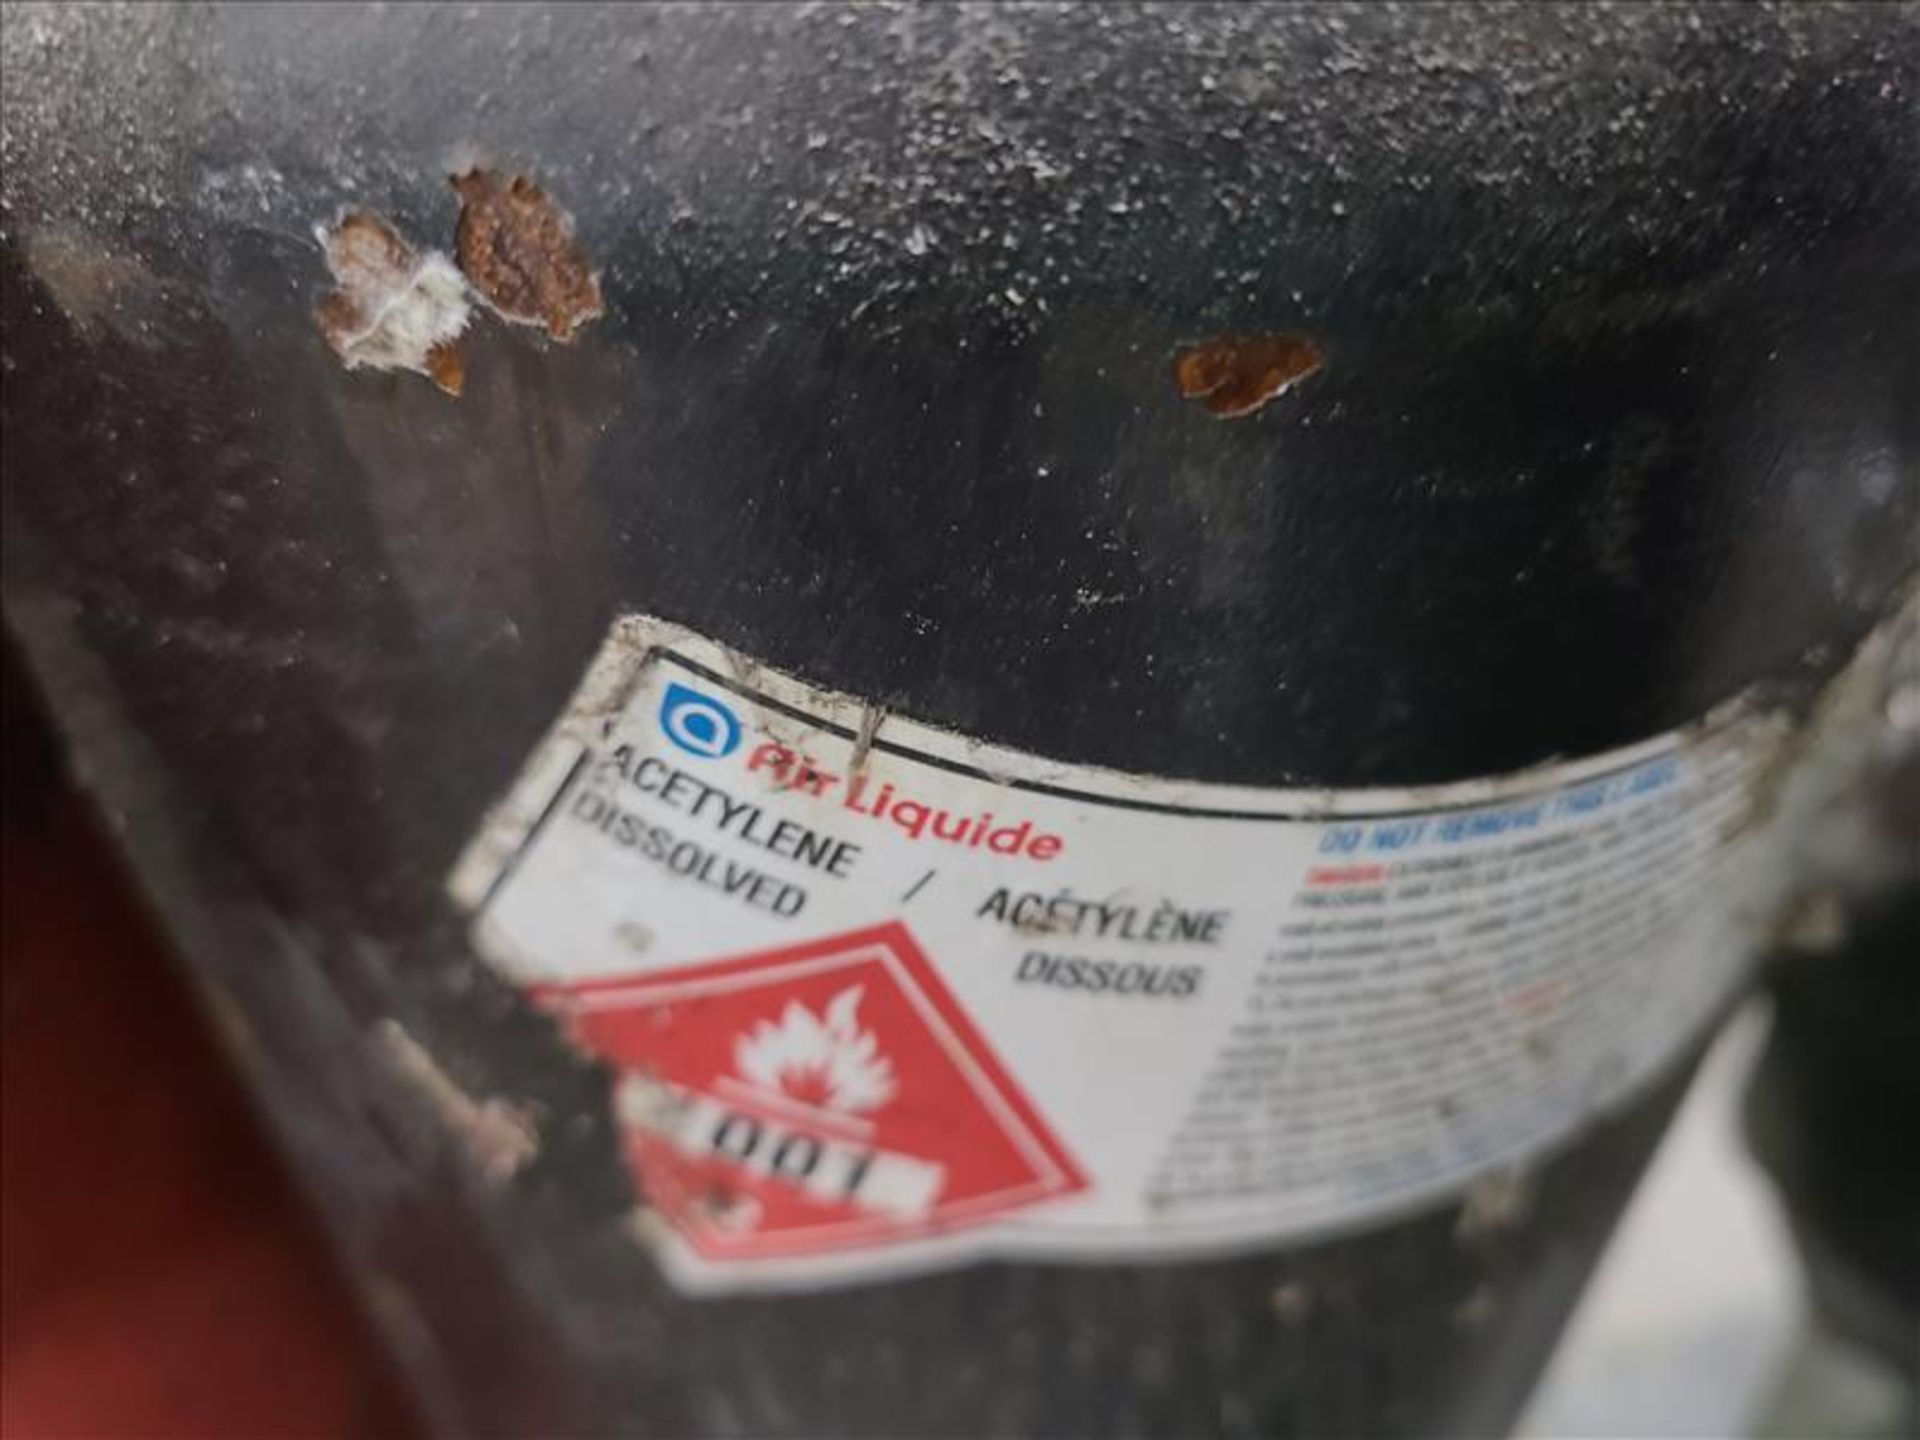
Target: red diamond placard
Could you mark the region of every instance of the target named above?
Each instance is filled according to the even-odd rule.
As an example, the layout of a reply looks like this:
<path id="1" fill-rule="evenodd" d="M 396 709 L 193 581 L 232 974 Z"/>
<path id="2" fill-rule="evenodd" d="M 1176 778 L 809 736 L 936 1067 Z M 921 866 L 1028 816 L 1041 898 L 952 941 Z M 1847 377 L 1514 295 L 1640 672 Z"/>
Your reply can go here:
<path id="1" fill-rule="evenodd" d="M 803 944 L 634 978 L 581 984 L 557 995 L 577 1039 L 621 1068 L 618 1103 L 632 1167 L 650 1205 L 706 1260 L 725 1261 L 813 1255 L 950 1231 L 1087 1188 L 1084 1175 L 999 1061 L 903 925 L 892 923 Z"/>

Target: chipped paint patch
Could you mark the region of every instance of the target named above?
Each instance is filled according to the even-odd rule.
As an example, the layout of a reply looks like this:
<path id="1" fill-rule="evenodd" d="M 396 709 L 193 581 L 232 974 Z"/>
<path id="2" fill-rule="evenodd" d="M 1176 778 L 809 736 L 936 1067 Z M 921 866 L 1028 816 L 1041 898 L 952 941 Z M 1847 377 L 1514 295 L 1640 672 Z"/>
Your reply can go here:
<path id="1" fill-rule="evenodd" d="M 332 226 L 315 229 L 337 288 L 324 299 L 315 315 L 324 337 L 348 369 L 405 370 L 425 375 L 448 394 L 459 395 L 465 377 L 457 345 L 472 316 L 463 278 L 447 258 L 435 251 L 418 252 L 386 220 L 367 211 L 348 211 Z"/>
<path id="2" fill-rule="evenodd" d="M 508 1182 L 537 1156 L 541 1145 L 530 1108 L 495 1097 L 475 1101 L 397 1021 L 382 1020 L 375 1030 L 376 1043 L 399 1073 L 415 1085 L 473 1156 L 484 1178 L 494 1186 Z"/>

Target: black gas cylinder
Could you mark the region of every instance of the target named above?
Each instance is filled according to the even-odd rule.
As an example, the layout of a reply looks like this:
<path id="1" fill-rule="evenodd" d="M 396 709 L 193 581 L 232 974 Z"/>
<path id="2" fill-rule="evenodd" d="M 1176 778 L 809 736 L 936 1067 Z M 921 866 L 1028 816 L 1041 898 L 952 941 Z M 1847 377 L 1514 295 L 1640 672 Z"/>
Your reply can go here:
<path id="1" fill-rule="evenodd" d="M 1848 750 L 1920 544 L 1920 16 L 1911 6 L 17 6 L 4 10 L 5 609 L 55 716 L 429 1412 L 446 1430 L 738 1434 L 1489 1433 L 1517 1410 L 1717 1017 L 1791 891 L 1791 820 Z"/>

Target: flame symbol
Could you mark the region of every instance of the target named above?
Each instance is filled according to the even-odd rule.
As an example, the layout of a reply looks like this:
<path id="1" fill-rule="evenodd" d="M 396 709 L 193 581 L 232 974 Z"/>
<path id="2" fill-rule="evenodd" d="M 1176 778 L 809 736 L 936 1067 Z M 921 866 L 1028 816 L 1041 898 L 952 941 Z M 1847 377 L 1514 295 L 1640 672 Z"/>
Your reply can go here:
<path id="1" fill-rule="evenodd" d="M 841 991 L 826 1004 L 823 1018 L 797 1001 L 789 1001 L 777 1023 L 763 1020 L 736 1041 L 733 1060 L 739 1073 L 754 1084 L 810 1105 L 851 1113 L 874 1111 L 894 1097 L 896 1086 L 891 1060 L 880 1054 L 876 1036 L 860 1027 L 855 1014 L 864 989 L 857 985 Z"/>

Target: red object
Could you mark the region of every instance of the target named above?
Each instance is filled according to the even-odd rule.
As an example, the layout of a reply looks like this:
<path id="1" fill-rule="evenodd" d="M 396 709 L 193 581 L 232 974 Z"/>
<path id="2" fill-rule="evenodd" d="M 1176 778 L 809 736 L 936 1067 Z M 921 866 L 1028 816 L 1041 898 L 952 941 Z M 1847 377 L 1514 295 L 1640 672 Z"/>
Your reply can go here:
<path id="1" fill-rule="evenodd" d="M 623 980 L 595 982 L 554 994 L 582 1041 L 624 1068 L 621 1104 L 636 1181 L 701 1258 L 722 1262 L 814 1254 L 942 1233 L 1083 1189 L 1086 1183 L 1075 1162 L 1019 1089 L 902 924 L 893 923 L 805 944 Z"/>
<path id="2" fill-rule="evenodd" d="M 0 1197 L 0 1431 L 7 1436 L 393 1436 L 415 1432 L 353 1305 L 146 919 L 73 795 L 57 792 L 19 814 L 10 803 L 4 838 L 4 909 L 0 911 Z"/>

